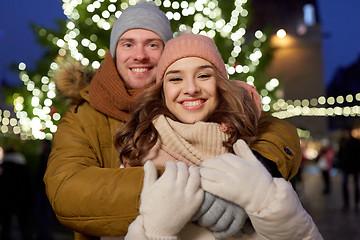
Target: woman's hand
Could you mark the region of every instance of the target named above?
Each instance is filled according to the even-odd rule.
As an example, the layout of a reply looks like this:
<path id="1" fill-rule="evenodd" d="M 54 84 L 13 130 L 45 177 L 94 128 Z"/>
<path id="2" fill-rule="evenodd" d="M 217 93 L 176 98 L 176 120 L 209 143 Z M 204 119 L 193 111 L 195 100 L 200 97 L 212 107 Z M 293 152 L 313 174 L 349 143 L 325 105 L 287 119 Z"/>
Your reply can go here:
<path id="1" fill-rule="evenodd" d="M 200 176 L 198 167 L 192 167 L 188 168 L 185 163 L 181 162 L 176 163 L 172 162 L 167 162 L 163 175 L 158 179 L 157 171 L 154 164 L 150 161 L 147 161 L 144 166 L 145 175 L 144 176 L 144 184 L 141 196 L 140 214 L 143 218 L 144 229 L 148 237 L 155 236 L 172 236 L 177 235 L 198 209 L 203 200 L 204 192 L 200 186 Z"/>
<path id="2" fill-rule="evenodd" d="M 234 152 L 238 155 L 230 154 L 224 154 L 216 158 L 206 159 L 202 164 L 202 168 L 200 169 L 201 183 L 204 190 L 221 197 L 227 200 L 235 203 L 242 207 L 249 212 L 259 211 L 262 209 L 262 205 L 275 190 L 275 186 L 273 182 L 273 178 L 260 162 L 256 158 L 247 145 L 243 140 L 239 140 L 233 145 Z"/>

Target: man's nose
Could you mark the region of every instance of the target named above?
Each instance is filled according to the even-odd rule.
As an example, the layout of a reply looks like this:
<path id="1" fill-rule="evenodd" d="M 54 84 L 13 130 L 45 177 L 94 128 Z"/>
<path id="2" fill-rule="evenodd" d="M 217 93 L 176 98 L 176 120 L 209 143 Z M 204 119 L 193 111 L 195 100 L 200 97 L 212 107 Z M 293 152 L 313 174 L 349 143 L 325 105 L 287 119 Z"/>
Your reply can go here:
<path id="1" fill-rule="evenodd" d="M 140 48 L 137 48 L 134 56 L 135 60 L 142 61 L 148 59 L 148 55 L 146 51 L 143 47 L 138 47 Z"/>

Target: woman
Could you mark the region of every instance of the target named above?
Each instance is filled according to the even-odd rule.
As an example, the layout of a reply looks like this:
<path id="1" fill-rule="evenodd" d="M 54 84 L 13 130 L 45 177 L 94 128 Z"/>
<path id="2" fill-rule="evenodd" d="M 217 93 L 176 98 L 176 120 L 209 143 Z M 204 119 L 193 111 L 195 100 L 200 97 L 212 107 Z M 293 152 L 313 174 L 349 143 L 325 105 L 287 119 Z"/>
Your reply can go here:
<path id="1" fill-rule="evenodd" d="M 256 232 L 243 233 L 242 239 L 257 239 L 261 237 L 279 239 L 302 239 L 307 236 L 311 239 L 322 239 L 310 217 L 302 207 L 290 185 L 283 179 L 278 179 L 288 187 L 283 187 L 281 193 L 277 192 L 271 176 L 261 164 L 251 152 L 247 146 L 253 142 L 257 129 L 257 121 L 260 113 L 259 98 L 250 87 L 235 87 L 234 83 L 228 81 L 225 66 L 212 40 L 200 35 L 185 34 L 168 42 L 158 65 L 157 84 L 144 94 L 135 110 L 132 118 L 128 123 L 115 137 L 115 142 L 125 167 L 142 165 L 148 160 L 152 160 L 145 165 L 145 175 L 143 192 L 141 198 L 140 215 L 131 225 L 126 239 L 177 239 L 180 233 L 183 239 L 215 239 L 208 230 L 188 223 L 200 204 L 200 173 L 204 190 L 229 200 L 244 208 L 250 217 Z M 260 187 L 259 181 L 266 183 L 270 188 L 269 196 L 288 198 L 292 196 L 288 205 L 284 204 L 255 191 L 255 199 L 251 199 L 252 186 Z M 220 170 L 226 166 L 234 164 L 233 174 L 242 163 L 238 159 L 252 163 L 239 170 L 251 170 L 242 176 L 228 175 L 214 168 L 214 164 L 220 165 Z M 153 163 L 162 166 L 169 161 L 185 162 L 188 166 L 203 165 L 199 173 L 199 168 L 190 168 L 187 172 L 182 163 L 167 163 L 164 175 L 155 181 L 157 175 Z M 287 223 L 290 217 L 297 224 L 285 227 L 286 231 L 266 227 L 272 224 Z M 248 192 L 242 192 L 231 188 L 231 181 L 236 182 L 241 179 L 240 183 L 247 186 L 238 188 Z M 178 189 L 183 194 L 186 201 L 185 207 L 179 203 L 179 195 L 173 196 Z M 243 178 L 253 172 L 260 180 L 247 181 Z M 210 161 L 219 155 L 223 156 L 224 161 Z M 305 226 L 299 230 L 294 229 L 299 222 Z M 224 182 L 215 178 L 219 175 L 224 175 Z M 156 214 L 150 206 L 158 206 Z M 242 159 L 227 152 L 236 152 Z M 278 205 L 285 205 L 286 209 L 280 210 Z M 260 216 L 256 215 L 258 210 L 262 210 Z M 297 218 L 288 213 L 297 213 Z M 209 186 L 211 181 L 215 182 L 214 186 Z M 193 202 L 190 192 L 195 196 Z M 223 189 L 217 189 L 220 184 Z M 270 212 L 266 207 L 271 206 Z M 284 216 L 280 220 L 277 216 Z"/>
<path id="2" fill-rule="evenodd" d="M 157 83 L 154 87 L 147 89 L 137 103 L 131 120 L 115 135 L 115 145 L 125 166 L 141 166 L 150 158 L 158 165 L 164 165 L 162 154 L 169 149 L 158 146 L 161 138 L 161 144 L 178 151 L 179 146 L 170 146 L 179 143 L 176 138 L 181 138 L 184 132 L 173 135 L 170 131 L 178 126 L 184 131 L 189 127 L 193 131 L 214 131 L 217 135 L 220 129 L 221 137 L 208 139 L 220 141 L 206 146 L 210 148 L 221 143 L 217 153 L 210 152 L 205 156 L 199 153 L 187 154 L 187 159 L 180 159 L 190 165 L 199 165 L 205 157 L 214 157 L 226 152 L 232 152 L 232 145 L 240 138 L 251 144 L 255 137 L 257 130 L 257 123 L 260 116 L 260 98 L 257 92 L 250 86 L 242 82 L 237 82 L 237 85 L 227 80 L 227 73 L 223 62 L 215 46 L 210 38 L 189 34 L 181 36 L 174 45 L 193 44 L 196 40 L 200 43 L 194 48 L 199 49 L 201 45 L 204 49 L 195 53 L 187 47 L 189 54 L 183 54 L 185 49 L 178 49 L 182 46 L 170 46 L 173 50 L 164 51 L 158 65 Z M 190 82 L 185 79 L 190 73 L 195 77 Z M 204 57 L 185 57 L 188 55 L 198 55 Z M 202 127 L 192 127 L 187 124 L 196 124 Z M 205 59 L 215 58 L 211 63 Z M 159 148 L 163 150 L 161 154 L 157 153 Z M 163 84 L 160 83 L 165 73 Z M 164 128 L 169 129 L 165 133 Z M 209 46 L 214 48 L 210 51 Z"/>

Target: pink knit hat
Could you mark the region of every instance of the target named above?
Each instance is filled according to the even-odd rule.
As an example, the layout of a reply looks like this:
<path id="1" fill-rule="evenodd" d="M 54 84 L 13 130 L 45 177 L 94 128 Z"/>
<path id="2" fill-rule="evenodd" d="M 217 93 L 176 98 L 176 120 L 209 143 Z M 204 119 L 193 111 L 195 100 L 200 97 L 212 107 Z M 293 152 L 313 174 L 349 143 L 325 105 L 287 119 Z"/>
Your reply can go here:
<path id="1" fill-rule="evenodd" d="M 218 71 L 224 79 L 228 79 L 226 68 L 221 56 L 214 42 L 211 38 L 201 35 L 191 34 L 187 33 L 169 40 L 166 44 L 163 52 L 158 63 L 157 69 L 156 84 L 161 82 L 166 70 L 171 64 L 180 59 L 188 57 L 198 57 L 206 60 L 213 64 Z M 258 117 L 260 117 L 261 111 L 261 99 L 255 87 L 241 81 L 232 81 L 238 86 L 244 88 L 254 101 L 257 108 Z"/>
<path id="2" fill-rule="evenodd" d="M 252 85 L 250 85 L 245 82 L 238 80 L 233 80 L 235 81 L 231 81 L 236 85 L 245 89 L 246 91 L 253 100 L 254 101 L 256 106 L 256 110 L 258 118 L 260 118 L 261 112 L 261 98 L 259 94 L 256 90 L 256 87 Z"/>
<path id="3" fill-rule="evenodd" d="M 160 83 L 166 70 L 171 64 L 180 59 L 188 57 L 198 57 L 206 60 L 213 64 L 220 73 L 225 79 L 228 79 L 226 70 L 225 65 L 216 46 L 214 42 L 211 38 L 201 35 L 191 34 L 187 33 L 179 36 L 168 41 L 165 46 L 164 50 L 160 59 L 158 63 L 157 69 L 156 83 Z"/>

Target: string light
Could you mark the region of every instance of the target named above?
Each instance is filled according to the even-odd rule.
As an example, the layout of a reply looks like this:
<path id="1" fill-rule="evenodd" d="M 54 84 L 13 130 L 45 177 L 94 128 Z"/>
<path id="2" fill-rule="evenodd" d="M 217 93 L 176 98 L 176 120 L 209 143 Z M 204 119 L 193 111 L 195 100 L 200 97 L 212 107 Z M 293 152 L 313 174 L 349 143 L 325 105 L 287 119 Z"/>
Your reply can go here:
<path id="1" fill-rule="evenodd" d="M 91 2 L 84 2 L 81 0 L 63 0 L 63 9 L 64 13 L 67 17 L 66 28 L 63 36 L 54 36 L 51 32 L 44 29 L 39 29 L 39 35 L 47 39 L 52 46 L 58 49 L 59 56 L 70 56 L 85 66 L 90 66 L 96 70 L 100 65 L 99 59 L 104 58 L 108 46 L 98 46 L 96 41 L 98 40 L 97 33 L 87 36 L 82 32 L 78 22 L 82 14 L 86 14 L 85 24 L 90 25 L 96 25 L 100 30 L 109 31 L 116 20 L 120 16 L 122 11 L 130 5 L 135 5 L 137 1 L 132 0 L 127 3 L 114 0 L 107 2 L 98 0 Z M 243 52 L 242 45 L 246 27 L 239 18 L 244 18 L 247 14 L 247 10 L 243 7 L 247 0 L 240 0 L 234 1 L 234 8 L 229 19 L 222 19 L 222 11 L 218 4 L 217 0 L 198 0 L 193 2 L 187 1 L 172 1 L 165 0 L 162 5 L 167 9 L 166 14 L 171 21 L 181 21 L 182 17 L 193 17 L 194 20 L 192 26 L 181 25 L 181 29 L 190 29 L 194 33 L 206 35 L 213 38 L 219 35 L 224 38 L 231 40 L 234 44 L 229 58 L 226 64 L 228 71 L 231 75 L 236 73 L 235 69 L 236 59 Z M 17 125 L 14 125 L 14 119 L 11 127 L 9 117 L 2 115 L 1 130 L 3 133 L 11 130 L 15 133 L 20 134 L 25 139 L 38 139 L 51 138 L 58 122 L 61 118 L 60 114 L 51 112 L 51 106 L 56 95 L 55 86 L 51 79 L 53 72 L 60 68 L 55 61 L 50 63 L 48 72 L 46 76 L 36 76 L 42 80 L 37 82 L 27 71 L 25 63 L 20 63 L 18 67 L 20 72 L 19 76 L 27 90 L 31 96 L 30 103 L 33 109 L 31 113 L 27 114 L 25 110 L 25 97 L 20 94 L 14 94 L 13 99 L 14 111 L 17 118 Z M 245 64 L 236 68 L 238 72 L 245 74 L 249 73 L 257 64 L 262 55 L 259 49 L 262 46 L 257 46 L 257 49 L 249 53 L 250 59 L 249 65 Z M 85 56 L 83 50 L 88 50 L 97 53 L 98 59 L 91 59 Z M 78 5 L 86 4 L 84 13 L 78 11 Z M 258 31 L 255 37 L 260 39 L 264 35 Z M 161 6 L 161 1 L 154 1 L 159 6 Z"/>
<path id="2" fill-rule="evenodd" d="M 327 98 L 321 96 L 316 99 L 314 98 L 310 100 L 306 99 L 300 100 L 288 100 L 280 99 L 273 104 L 273 115 L 278 118 L 283 119 L 298 116 L 315 116 L 332 117 L 336 116 L 353 117 L 360 117 L 360 104 L 356 105 L 353 105 L 354 100 L 360 102 L 360 93 L 358 93 L 353 95 L 349 94 L 344 98 L 343 96 L 339 96 L 335 97 L 331 96 Z M 352 106 L 340 106 L 346 103 L 352 103 Z M 334 108 L 333 105 L 337 105 Z"/>
<path id="3" fill-rule="evenodd" d="M 11 116 L 11 112 L 8 110 L 0 111 L 0 131 L 3 135 L 11 132 L 16 135 L 19 135 L 22 140 L 37 139 L 52 139 L 52 135 L 57 129 L 53 127 L 57 124 L 61 117 L 57 114 L 55 118 L 51 116 L 51 110 L 52 100 L 56 95 L 54 82 L 50 82 L 49 76 L 44 76 L 40 77 L 42 85 L 41 89 L 37 88 L 35 82 L 31 80 L 26 70 L 26 64 L 21 62 L 18 66 L 20 72 L 19 76 L 28 90 L 33 97 L 31 99 L 31 104 L 33 107 L 33 112 L 34 117 L 30 118 L 24 109 L 25 99 L 20 93 L 14 93 L 12 97 L 15 116 Z M 52 68 L 49 72 L 57 68 L 57 63 L 52 63 Z M 44 131 L 49 130 L 49 133 Z"/>

